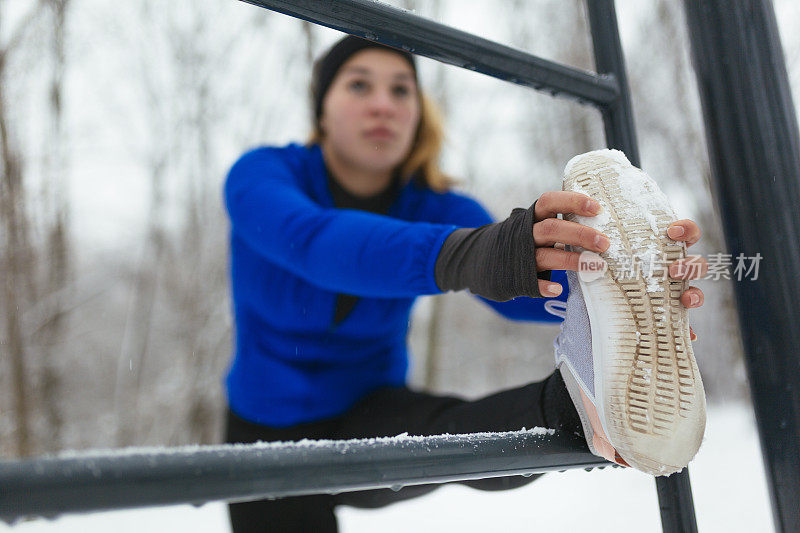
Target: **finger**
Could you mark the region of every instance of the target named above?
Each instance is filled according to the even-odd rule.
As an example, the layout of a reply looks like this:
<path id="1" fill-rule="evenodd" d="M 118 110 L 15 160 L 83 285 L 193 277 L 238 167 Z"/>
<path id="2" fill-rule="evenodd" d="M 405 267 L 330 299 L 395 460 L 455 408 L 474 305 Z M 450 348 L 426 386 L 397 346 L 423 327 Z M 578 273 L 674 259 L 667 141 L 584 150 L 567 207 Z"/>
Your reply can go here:
<path id="1" fill-rule="evenodd" d="M 549 191 L 542 194 L 539 198 L 536 203 L 534 214 L 534 222 L 549 218 L 556 217 L 558 214 L 571 213 L 584 216 L 594 216 L 601 211 L 600 204 L 595 200 L 584 194 L 572 191 Z"/>
<path id="2" fill-rule="evenodd" d="M 667 230 L 667 233 L 670 238 L 677 241 L 685 241 L 688 247 L 698 242 L 701 236 L 701 231 L 698 225 L 694 221 L 687 219 L 682 219 L 670 224 Z"/>
<path id="3" fill-rule="evenodd" d="M 536 266 L 538 271 L 549 270 L 570 270 L 577 271 L 579 266 L 579 261 L 580 253 L 556 249 L 556 248 L 543 247 L 535 249 L 535 256 Z"/>
<path id="4" fill-rule="evenodd" d="M 690 308 L 697 308 L 703 305 L 704 301 L 704 296 L 703 291 L 696 287 L 690 286 L 687 290 L 682 293 L 680 297 L 680 301 L 685 307 Z"/>
<path id="5" fill-rule="evenodd" d="M 669 268 L 669 274 L 672 279 L 699 279 L 705 276 L 708 270 L 708 264 L 705 258 L 701 256 L 686 256 L 685 258 L 674 261 Z"/>
<path id="6" fill-rule="evenodd" d="M 588 226 L 578 223 L 555 218 L 548 218 L 533 225 L 533 236 L 536 247 L 547 247 L 559 243 L 569 244 L 579 246 L 585 249 L 600 252 L 605 251 L 608 247 L 610 242 L 607 237 L 597 230 Z"/>
<path id="7" fill-rule="evenodd" d="M 540 293 L 544 296 L 549 297 L 553 297 L 557 296 L 561 293 L 563 289 L 562 285 L 556 282 L 552 282 L 544 280 L 538 280 L 538 285 Z"/>

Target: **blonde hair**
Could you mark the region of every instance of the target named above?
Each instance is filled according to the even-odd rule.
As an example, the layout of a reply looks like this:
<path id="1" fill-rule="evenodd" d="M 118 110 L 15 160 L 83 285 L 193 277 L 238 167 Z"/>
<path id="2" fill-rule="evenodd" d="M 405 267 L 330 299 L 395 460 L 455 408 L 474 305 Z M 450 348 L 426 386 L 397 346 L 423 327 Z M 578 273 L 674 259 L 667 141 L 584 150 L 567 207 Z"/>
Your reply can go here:
<path id="1" fill-rule="evenodd" d="M 404 184 L 413 178 L 416 183 L 438 192 L 446 192 L 456 183 L 454 179 L 444 174 L 439 167 L 439 160 L 444 139 L 444 130 L 441 115 L 435 103 L 423 92 L 419 90 L 420 118 L 414 140 L 409 154 L 397 167 Z M 321 143 L 324 137 L 319 121 L 315 119 L 307 144 L 309 145 Z"/>

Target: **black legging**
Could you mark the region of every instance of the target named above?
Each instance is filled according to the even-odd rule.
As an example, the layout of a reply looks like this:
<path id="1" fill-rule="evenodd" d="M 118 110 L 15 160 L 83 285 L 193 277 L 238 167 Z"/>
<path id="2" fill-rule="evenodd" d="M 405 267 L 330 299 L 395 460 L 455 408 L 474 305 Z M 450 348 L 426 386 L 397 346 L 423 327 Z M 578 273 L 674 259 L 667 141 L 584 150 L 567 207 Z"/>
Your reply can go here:
<path id="1" fill-rule="evenodd" d="M 564 426 L 573 427 L 577 418 L 559 372 L 555 372 L 547 380 L 504 391 L 473 401 L 412 391 L 405 387 L 384 388 L 368 395 L 341 417 L 284 428 L 273 428 L 248 422 L 228 411 L 226 443 L 246 443 L 260 441 L 293 441 L 303 439 L 344 439 L 392 436 L 407 432 L 411 435 L 453 434 L 492 431 L 514 431 L 523 428 Z M 234 533 L 267 532 L 309 532 L 330 533 L 338 530 L 334 507 L 342 504 L 365 508 L 376 508 L 425 494 L 437 488 L 438 484 L 405 487 L 398 491 L 383 489 L 343 493 L 336 495 L 315 495 L 230 504 L 229 511 Z M 501 490 L 522 486 L 538 478 L 540 474 L 528 477 L 514 476 L 460 482 L 484 490 Z"/>

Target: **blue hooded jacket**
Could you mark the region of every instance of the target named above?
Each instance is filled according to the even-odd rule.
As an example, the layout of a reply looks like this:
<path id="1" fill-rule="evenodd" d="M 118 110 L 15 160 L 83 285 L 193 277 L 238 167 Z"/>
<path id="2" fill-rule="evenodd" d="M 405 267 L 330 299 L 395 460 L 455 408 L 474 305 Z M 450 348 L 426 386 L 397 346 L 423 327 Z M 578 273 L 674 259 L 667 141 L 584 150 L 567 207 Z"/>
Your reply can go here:
<path id="1" fill-rule="evenodd" d="M 230 410 L 246 420 L 278 428 L 339 416 L 365 395 L 380 387 L 404 385 L 408 366 L 407 338 L 410 310 L 417 296 L 442 293 L 434 279 L 434 264 L 445 240 L 457 227 L 478 227 L 494 221 L 477 201 L 455 192 L 438 193 L 413 182 L 403 185 L 386 216 L 334 206 L 320 146 L 289 145 L 285 147 L 261 147 L 245 153 L 231 168 L 225 186 L 225 200 L 231 223 L 230 250 L 232 293 L 236 327 L 234 358 L 226 380 Z M 553 271 L 551 279 L 565 285 L 562 294 L 553 299 L 518 298 L 504 303 L 479 298 L 509 319 L 559 323 L 562 319 L 544 308 L 547 300 L 567 301 L 566 278 L 564 271 Z M 360 297 L 355 307 L 341 323 L 333 325 L 336 295 L 342 293 Z"/>

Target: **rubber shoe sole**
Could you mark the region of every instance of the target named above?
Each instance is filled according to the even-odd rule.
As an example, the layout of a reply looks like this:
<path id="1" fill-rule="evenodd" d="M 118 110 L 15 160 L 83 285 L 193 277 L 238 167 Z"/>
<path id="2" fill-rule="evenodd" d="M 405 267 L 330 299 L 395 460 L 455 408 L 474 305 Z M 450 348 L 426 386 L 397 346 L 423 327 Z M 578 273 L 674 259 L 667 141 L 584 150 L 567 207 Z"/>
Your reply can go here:
<path id="1" fill-rule="evenodd" d="M 649 176 L 629 163 L 621 151 L 603 150 L 580 155 L 570 161 L 565 170 L 563 189 L 585 193 L 602 205 L 602 212 L 594 217 L 566 215 L 565 219 L 594 227 L 609 237 L 611 244 L 601 255 L 608 267 L 601 276 L 587 282 L 579 271 L 578 277 L 591 325 L 595 396 L 594 407 L 602 427 L 598 429 L 619 457 L 633 467 L 653 475 L 667 475 L 682 470 L 697 453 L 705 431 L 706 407 L 704 388 L 692 349 L 686 309 L 678 299 L 688 285 L 687 281 L 670 279 L 666 270 L 671 262 L 686 256 L 686 244 L 669 239 L 666 230 L 676 217 L 666 198 Z M 573 375 L 570 384 L 574 390 L 576 381 Z M 590 401 L 585 393 L 580 391 L 584 401 Z"/>

